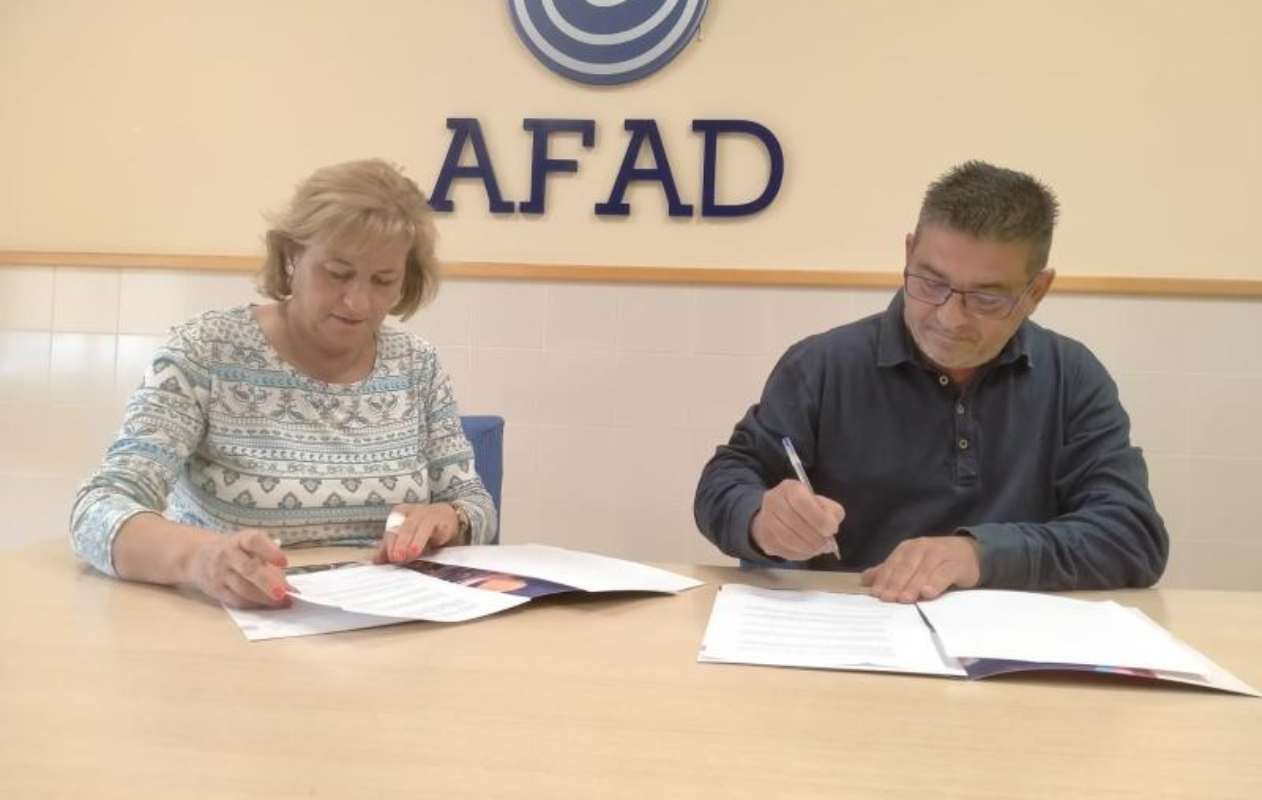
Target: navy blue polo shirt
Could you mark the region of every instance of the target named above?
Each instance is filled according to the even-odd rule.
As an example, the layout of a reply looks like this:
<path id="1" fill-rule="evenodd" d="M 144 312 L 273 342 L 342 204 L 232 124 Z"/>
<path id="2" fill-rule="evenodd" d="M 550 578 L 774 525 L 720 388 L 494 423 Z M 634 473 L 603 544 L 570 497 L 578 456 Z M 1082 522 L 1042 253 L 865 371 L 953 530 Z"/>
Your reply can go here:
<path id="1" fill-rule="evenodd" d="M 995 359 L 962 388 L 921 357 L 903 323 L 903 297 L 900 291 L 885 312 L 815 335 L 793 345 L 773 369 L 762 395 L 703 469 L 693 508 L 699 529 L 728 556 L 774 563 L 752 543 L 749 526 L 766 490 L 795 474 L 780 443 L 783 436 L 792 438 L 816 492 L 840 502 L 847 512 L 838 535 L 840 559 L 826 553 L 807 562 L 812 569 L 857 570 L 880 564 L 901 540 L 966 532 L 980 542 L 982 587 L 1046 590 L 1150 586 L 1162 575 L 1168 555 L 1168 534 L 1149 493 L 1144 457 L 1129 440 L 1129 422 L 1109 373 L 1083 344 L 1025 320 Z"/>

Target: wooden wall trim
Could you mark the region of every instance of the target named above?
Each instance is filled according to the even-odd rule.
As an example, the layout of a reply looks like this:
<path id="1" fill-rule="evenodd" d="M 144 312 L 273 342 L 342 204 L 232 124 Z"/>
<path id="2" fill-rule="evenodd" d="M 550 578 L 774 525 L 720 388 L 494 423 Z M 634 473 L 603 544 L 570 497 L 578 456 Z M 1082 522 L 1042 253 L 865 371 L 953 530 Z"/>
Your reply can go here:
<path id="1" fill-rule="evenodd" d="M 535 281 L 564 281 L 613 283 L 858 288 L 893 288 L 902 280 L 898 270 L 821 270 L 546 264 L 503 262 L 448 262 L 444 273 L 451 278 Z M 1262 278 L 1103 276 L 1058 274 L 1053 291 L 1083 294 L 1236 298 L 1262 298 Z M 101 268 L 224 271 L 253 271 L 258 267 L 259 257 L 174 254 L 146 254 L 0 250 L 0 267 L 51 266 Z"/>

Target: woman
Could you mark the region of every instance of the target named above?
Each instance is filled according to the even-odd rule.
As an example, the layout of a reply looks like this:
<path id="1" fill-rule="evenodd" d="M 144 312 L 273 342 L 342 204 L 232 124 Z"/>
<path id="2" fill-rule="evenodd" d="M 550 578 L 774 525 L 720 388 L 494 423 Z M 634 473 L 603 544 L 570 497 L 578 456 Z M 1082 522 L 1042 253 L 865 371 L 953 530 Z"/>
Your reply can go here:
<path id="1" fill-rule="evenodd" d="M 326 166 L 300 185 L 289 207 L 268 232 L 260 289 L 276 303 L 207 313 L 173 330 L 128 404 L 122 429 L 99 469 L 79 489 L 70 518 L 76 554 L 105 573 L 132 580 L 195 587 L 216 600 L 238 607 L 285 605 L 288 589 L 282 545 L 378 543 L 377 561 L 403 563 L 436 546 L 488 541 L 497 525 L 495 509 L 474 468 L 471 448 L 463 434 L 452 389 L 431 345 L 409 333 L 382 324 L 389 313 L 405 319 L 437 291 L 433 227 L 427 201 L 414 183 L 380 160 Z"/>

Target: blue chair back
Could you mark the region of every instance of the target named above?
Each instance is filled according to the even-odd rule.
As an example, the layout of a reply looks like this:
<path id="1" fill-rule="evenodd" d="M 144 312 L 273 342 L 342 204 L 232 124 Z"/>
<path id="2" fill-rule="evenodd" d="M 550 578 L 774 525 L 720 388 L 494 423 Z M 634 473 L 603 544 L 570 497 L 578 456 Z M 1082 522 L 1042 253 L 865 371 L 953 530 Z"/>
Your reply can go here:
<path id="1" fill-rule="evenodd" d="M 501 512 L 501 499 L 503 475 L 503 440 L 505 420 L 501 417 L 490 415 L 461 416 L 461 421 L 464 432 L 471 445 L 474 455 L 476 470 L 493 501 L 497 514 Z M 490 543 L 497 544 L 499 540 L 499 530 L 498 525 L 491 538 Z"/>

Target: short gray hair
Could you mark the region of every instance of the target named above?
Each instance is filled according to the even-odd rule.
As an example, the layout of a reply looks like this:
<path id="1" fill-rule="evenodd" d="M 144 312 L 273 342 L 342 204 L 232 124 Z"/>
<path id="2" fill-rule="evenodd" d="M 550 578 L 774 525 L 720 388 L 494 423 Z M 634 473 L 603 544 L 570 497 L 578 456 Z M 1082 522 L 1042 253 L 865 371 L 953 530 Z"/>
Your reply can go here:
<path id="1" fill-rule="evenodd" d="M 1005 242 L 1024 241 L 1031 244 L 1031 257 L 1026 272 L 1032 276 L 1046 267 L 1059 208 L 1056 198 L 1049 188 L 1030 175 L 976 160 L 972 160 L 954 167 L 929 186 L 923 200 L 917 225 L 916 237 L 925 224 L 937 224 L 972 236 Z"/>

